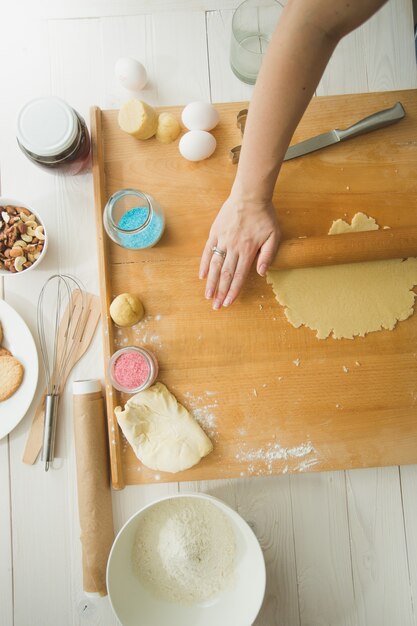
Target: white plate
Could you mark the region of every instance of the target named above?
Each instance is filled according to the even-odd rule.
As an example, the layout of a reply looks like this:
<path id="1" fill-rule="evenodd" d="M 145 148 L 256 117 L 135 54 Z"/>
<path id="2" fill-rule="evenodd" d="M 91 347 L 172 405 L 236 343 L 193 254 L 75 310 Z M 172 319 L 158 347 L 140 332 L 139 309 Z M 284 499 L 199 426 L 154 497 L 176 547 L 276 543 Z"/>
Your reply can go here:
<path id="1" fill-rule="evenodd" d="M 27 412 L 36 390 L 38 378 L 38 356 L 36 346 L 32 334 L 24 321 L 14 309 L 4 301 L 0 299 L 0 319 L 3 329 L 3 335 L 2 346 L 6 348 L 21 362 L 25 369 L 24 376 L 21 386 L 9 399 L 0 402 L 0 439 L 4 437 L 14 429 Z"/>

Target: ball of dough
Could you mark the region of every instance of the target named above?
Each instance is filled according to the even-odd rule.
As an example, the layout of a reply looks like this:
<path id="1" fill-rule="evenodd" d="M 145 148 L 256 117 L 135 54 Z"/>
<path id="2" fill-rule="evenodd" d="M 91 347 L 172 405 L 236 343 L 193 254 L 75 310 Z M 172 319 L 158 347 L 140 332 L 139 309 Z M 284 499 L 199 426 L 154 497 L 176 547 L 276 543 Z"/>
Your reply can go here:
<path id="1" fill-rule="evenodd" d="M 122 130 L 138 139 L 145 140 L 155 135 L 158 127 L 158 116 L 155 110 L 151 106 L 144 102 L 136 99 L 132 99 L 121 106 L 118 116 L 118 122 L 121 129 Z"/>
<path id="2" fill-rule="evenodd" d="M 128 293 L 124 293 L 117 296 L 112 302 L 110 306 L 110 315 L 113 320 L 118 326 L 125 327 L 132 326 L 137 323 L 143 318 L 144 312 L 144 308 L 142 303 L 137 296 Z"/>
<path id="3" fill-rule="evenodd" d="M 162 143 L 170 143 L 174 141 L 179 136 L 181 129 L 180 125 L 177 119 L 170 113 L 166 112 L 159 115 L 157 132 L 156 133 L 156 138 Z"/>

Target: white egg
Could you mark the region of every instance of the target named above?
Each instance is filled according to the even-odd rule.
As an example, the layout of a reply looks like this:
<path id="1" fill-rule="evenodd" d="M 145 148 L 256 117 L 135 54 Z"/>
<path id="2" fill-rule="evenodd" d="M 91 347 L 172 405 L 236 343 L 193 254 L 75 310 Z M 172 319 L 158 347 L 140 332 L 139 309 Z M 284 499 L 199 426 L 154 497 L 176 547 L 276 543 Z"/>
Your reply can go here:
<path id="1" fill-rule="evenodd" d="M 192 102 L 185 107 L 182 113 L 182 121 L 185 127 L 191 130 L 201 130 L 208 131 L 214 128 L 219 123 L 219 115 L 216 109 L 211 104 L 203 102 Z"/>
<path id="2" fill-rule="evenodd" d="M 126 89 L 133 90 L 139 90 L 143 89 L 147 82 L 147 73 L 145 67 L 138 61 L 132 58 L 123 57 L 118 59 L 115 65 L 115 75 L 120 82 Z"/>
<path id="3" fill-rule="evenodd" d="M 211 156 L 216 148 L 216 138 L 208 132 L 200 130 L 191 130 L 182 136 L 179 143 L 179 151 L 184 158 L 190 161 L 201 161 Z"/>

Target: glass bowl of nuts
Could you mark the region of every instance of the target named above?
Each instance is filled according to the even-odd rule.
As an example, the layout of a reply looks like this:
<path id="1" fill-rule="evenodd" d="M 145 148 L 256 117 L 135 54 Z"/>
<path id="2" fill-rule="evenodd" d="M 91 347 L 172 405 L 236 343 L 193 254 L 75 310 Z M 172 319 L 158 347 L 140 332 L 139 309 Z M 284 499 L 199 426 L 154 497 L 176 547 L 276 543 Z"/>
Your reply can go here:
<path id="1" fill-rule="evenodd" d="M 27 205 L 17 200 L 6 197 L 0 197 L 0 275 L 7 276 L 14 274 L 22 274 L 36 267 L 45 256 L 47 245 L 47 238 L 45 228 L 37 212 Z"/>

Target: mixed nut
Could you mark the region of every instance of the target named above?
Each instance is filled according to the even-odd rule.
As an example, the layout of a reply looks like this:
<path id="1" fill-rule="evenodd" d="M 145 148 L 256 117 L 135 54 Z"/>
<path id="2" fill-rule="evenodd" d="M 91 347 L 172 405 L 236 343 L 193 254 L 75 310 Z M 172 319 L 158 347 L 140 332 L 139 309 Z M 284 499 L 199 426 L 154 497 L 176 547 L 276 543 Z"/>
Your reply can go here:
<path id="1" fill-rule="evenodd" d="M 0 206 L 0 269 L 4 269 L 14 273 L 23 271 L 35 263 L 42 253 L 44 245 L 45 238 L 43 225 L 39 223 L 38 219 L 27 208 L 8 205 L 9 206 Z"/>

